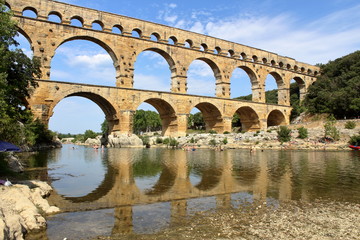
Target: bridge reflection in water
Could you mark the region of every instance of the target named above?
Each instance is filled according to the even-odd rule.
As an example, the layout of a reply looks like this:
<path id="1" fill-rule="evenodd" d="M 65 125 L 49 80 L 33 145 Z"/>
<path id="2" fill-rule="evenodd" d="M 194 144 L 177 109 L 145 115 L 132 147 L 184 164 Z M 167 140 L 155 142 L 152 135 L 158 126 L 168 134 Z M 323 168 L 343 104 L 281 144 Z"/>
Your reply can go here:
<path id="1" fill-rule="evenodd" d="M 49 201 L 56 205 L 66 212 L 74 212 L 95 210 L 108 212 L 100 209 L 115 209 L 106 214 L 113 214 L 112 234 L 139 232 L 137 224 L 146 225 L 145 216 L 140 216 L 145 210 L 149 219 L 156 222 L 159 217 L 154 214 L 161 212 L 162 217 L 168 218 L 167 223 L 174 224 L 183 217 L 200 210 L 218 209 L 235 207 L 246 202 L 274 202 L 293 199 L 311 200 L 320 196 L 337 198 L 339 187 L 344 194 L 344 185 L 334 186 L 326 171 L 330 168 L 336 172 L 342 173 L 349 166 L 351 159 L 346 153 L 273 151 L 257 152 L 253 154 L 246 150 L 228 150 L 221 152 L 217 152 L 210 150 L 198 150 L 193 152 L 165 149 L 107 149 L 103 152 L 97 152 L 107 170 L 100 185 L 87 195 L 77 197 L 65 196 L 57 193 L 56 188 Z M 351 177 L 360 183 L 359 174 Z M 139 217 L 144 220 L 140 222 L 133 218 Z M 325 186 L 329 183 L 325 182 L 329 180 L 330 188 Z M 161 225 L 159 221 L 157 228 Z"/>

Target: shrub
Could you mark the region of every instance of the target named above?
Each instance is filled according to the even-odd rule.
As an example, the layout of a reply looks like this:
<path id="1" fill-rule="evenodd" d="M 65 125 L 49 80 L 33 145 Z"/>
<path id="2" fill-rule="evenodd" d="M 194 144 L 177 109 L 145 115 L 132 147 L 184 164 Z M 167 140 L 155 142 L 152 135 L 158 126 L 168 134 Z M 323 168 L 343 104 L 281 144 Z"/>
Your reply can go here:
<path id="1" fill-rule="evenodd" d="M 225 137 L 222 141 L 225 146 L 228 142 L 227 138 Z"/>
<path id="2" fill-rule="evenodd" d="M 349 141 L 350 146 L 351 145 L 360 146 L 360 134 L 352 136 L 351 137 Z"/>
<path id="3" fill-rule="evenodd" d="M 149 145 L 150 144 L 150 140 L 149 136 L 139 136 L 139 137 L 142 141 L 144 146 L 145 145 Z"/>
<path id="4" fill-rule="evenodd" d="M 163 141 L 163 145 L 164 144 L 168 145 L 170 143 L 170 139 L 169 138 L 165 138 Z"/>
<path id="5" fill-rule="evenodd" d="M 339 130 L 335 127 L 336 121 L 336 119 L 332 116 L 330 116 L 327 120 L 324 126 L 325 130 L 325 138 L 329 136 L 330 137 L 334 140 L 336 141 L 340 139 L 340 135 Z"/>
<path id="6" fill-rule="evenodd" d="M 179 143 L 175 138 L 170 138 L 169 146 L 170 145 L 172 147 L 178 147 Z"/>
<path id="7" fill-rule="evenodd" d="M 298 131 L 298 138 L 303 139 L 307 138 L 308 136 L 308 132 L 307 128 L 303 127 L 301 127 L 297 129 Z"/>
<path id="8" fill-rule="evenodd" d="M 214 130 L 209 130 L 209 133 L 212 134 L 216 134 L 218 133 Z"/>
<path id="9" fill-rule="evenodd" d="M 217 143 L 215 139 L 211 139 L 208 144 L 211 146 L 216 146 L 217 144 Z"/>
<path id="10" fill-rule="evenodd" d="M 156 139 L 156 144 L 160 144 L 164 142 L 163 141 L 162 138 L 158 137 Z"/>
<path id="11" fill-rule="evenodd" d="M 277 131 L 278 135 L 278 140 L 281 142 L 286 142 L 290 141 L 291 137 L 291 130 L 285 126 L 280 126 L 279 130 Z"/>
<path id="12" fill-rule="evenodd" d="M 193 137 L 190 139 L 190 143 L 197 143 L 197 139 L 196 141 Z"/>
<path id="13" fill-rule="evenodd" d="M 224 134 L 230 134 L 230 132 L 228 131 L 224 131 L 223 135 Z"/>
<path id="14" fill-rule="evenodd" d="M 356 126 L 356 122 L 352 121 L 347 121 L 345 124 L 345 128 L 348 129 L 354 129 Z"/>

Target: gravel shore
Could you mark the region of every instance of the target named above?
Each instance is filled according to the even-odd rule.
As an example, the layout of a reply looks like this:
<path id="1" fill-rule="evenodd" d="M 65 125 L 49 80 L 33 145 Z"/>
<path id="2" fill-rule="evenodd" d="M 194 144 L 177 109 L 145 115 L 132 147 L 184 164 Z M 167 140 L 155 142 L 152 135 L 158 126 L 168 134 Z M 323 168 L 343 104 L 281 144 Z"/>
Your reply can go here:
<path id="1" fill-rule="evenodd" d="M 251 240 L 262 240 L 266 239 L 273 240 L 296 240 L 306 239 L 321 240 L 340 239 L 344 240 L 359 239 L 360 233 L 360 224 L 359 220 L 360 212 L 360 204 L 320 201 L 310 203 L 302 202 L 290 201 L 277 206 L 268 206 L 264 203 L 253 204 L 239 208 L 241 209 L 222 210 L 215 212 L 203 212 L 189 218 L 185 219 L 177 226 L 152 235 L 133 235 L 105 237 L 98 237 L 97 239 L 173 239 L 228 239 Z"/>

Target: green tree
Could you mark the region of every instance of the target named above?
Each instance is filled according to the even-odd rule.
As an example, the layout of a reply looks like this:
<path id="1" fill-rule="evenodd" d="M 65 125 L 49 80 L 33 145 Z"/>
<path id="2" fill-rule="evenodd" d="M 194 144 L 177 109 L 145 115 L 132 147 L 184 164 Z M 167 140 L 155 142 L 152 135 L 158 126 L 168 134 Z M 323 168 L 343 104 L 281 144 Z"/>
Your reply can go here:
<path id="1" fill-rule="evenodd" d="M 198 112 L 194 114 L 190 114 L 190 116 L 188 118 L 188 127 L 191 129 L 196 129 L 200 130 L 201 129 L 205 129 L 205 124 L 202 113 L 200 112 Z"/>
<path id="2" fill-rule="evenodd" d="M 108 134 L 109 130 L 109 127 L 108 122 L 105 118 L 103 122 L 101 125 L 101 133 L 104 134 Z"/>
<path id="3" fill-rule="evenodd" d="M 327 120 L 325 124 L 324 123 L 325 135 L 324 137 L 330 137 L 334 140 L 336 141 L 340 139 L 340 135 L 339 130 L 335 127 L 336 121 L 335 117 L 332 115 L 330 115 Z"/>
<path id="4" fill-rule="evenodd" d="M 91 130 L 86 130 L 83 136 L 83 138 L 85 141 L 89 138 L 93 138 L 92 139 L 96 138 L 98 134 Z"/>
<path id="5" fill-rule="evenodd" d="M 291 140 L 291 129 L 290 129 L 285 126 L 280 126 L 279 130 L 277 131 L 278 135 L 278 140 L 281 142 L 287 142 Z"/>
<path id="6" fill-rule="evenodd" d="M 134 113 L 133 124 L 134 132 L 137 133 L 143 132 L 156 131 L 161 130 L 162 125 L 160 117 L 158 113 L 153 111 L 137 110 L 135 114 Z"/>
<path id="7" fill-rule="evenodd" d="M 303 139 L 307 138 L 308 136 L 308 132 L 307 128 L 303 127 L 301 127 L 297 129 L 298 131 L 298 138 Z"/>
<path id="8" fill-rule="evenodd" d="M 45 139 L 36 139 L 37 136 L 41 138 L 48 133 L 40 134 L 37 132 L 29 132 L 29 128 L 37 131 L 41 128 L 45 131 L 46 127 L 34 127 L 32 115 L 26 107 L 26 98 L 30 96 L 31 90 L 37 86 L 34 78 L 41 78 L 40 63 L 38 59 L 30 59 L 19 49 L 11 50 L 19 45 L 14 38 L 17 33 L 15 22 L 11 20 L 12 13 L 5 7 L 3 0 L 0 0 L 0 88 L 0 140 L 8 141 L 17 144 L 36 143 Z M 22 129 L 26 129 L 27 133 Z"/>
<path id="9" fill-rule="evenodd" d="M 341 118 L 348 117 L 346 118 L 358 117 L 360 110 L 360 51 L 356 51 L 356 52 L 330 62 L 324 65 L 320 65 L 322 73 L 314 84 L 309 87 L 308 93 L 305 99 L 305 105 L 310 113 L 327 113 L 332 114 L 337 118 Z"/>

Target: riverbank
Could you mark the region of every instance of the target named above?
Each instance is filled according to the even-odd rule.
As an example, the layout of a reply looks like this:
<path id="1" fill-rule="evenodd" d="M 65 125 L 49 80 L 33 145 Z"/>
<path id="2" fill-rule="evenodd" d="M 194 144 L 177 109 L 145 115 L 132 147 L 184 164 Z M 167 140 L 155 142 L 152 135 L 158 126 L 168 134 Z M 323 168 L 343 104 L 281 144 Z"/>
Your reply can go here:
<path id="1" fill-rule="evenodd" d="M 0 186 L 0 239 L 13 239 L 17 240 L 24 239 L 25 234 L 28 232 L 40 231 L 46 228 L 46 224 L 45 215 L 57 213 L 61 210 L 55 206 L 50 206 L 48 202 L 45 198 L 49 195 L 52 189 L 47 183 L 39 181 L 32 180 L 30 181 L 23 181 L 11 186 Z"/>
<path id="2" fill-rule="evenodd" d="M 202 212 L 188 218 L 181 220 L 175 227 L 171 227 L 155 234 L 144 234 L 122 235 L 97 237 L 96 239 L 134 239 L 139 240 L 152 239 L 156 240 L 175 239 L 218 239 L 228 239 L 251 240 L 267 239 L 286 240 L 313 239 L 321 240 L 340 239 L 357 239 L 360 235 L 360 223 L 357 218 L 360 214 L 360 205 L 343 202 L 316 201 L 311 203 L 305 202 L 290 201 L 282 203 L 280 206 L 267 206 L 266 203 L 255 203 L 246 205 L 242 205 L 239 209 L 222 210 L 214 212 Z"/>
<path id="3" fill-rule="evenodd" d="M 296 124 L 292 124 L 287 127 L 291 130 L 291 141 L 282 143 L 278 139 L 278 135 L 277 131 L 279 127 L 271 127 L 264 131 L 237 133 L 220 134 L 196 133 L 188 134 L 187 136 L 175 138 L 179 146 L 185 149 L 190 148 L 212 148 L 219 149 L 220 145 L 222 149 L 250 149 L 253 151 L 265 149 L 274 149 L 278 150 L 285 149 L 316 150 L 352 150 L 347 146 L 351 136 L 356 135 L 360 133 L 360 119 L 352 120 L 357 126 L 353 129 L 346 129 L 345 126 L 347 120 L 338 120 L 335 126 L 339 131 L 340 139 L 336 141 L 324 141 L 325 130 L 324 129 L 324 121 L 313 121 L 305 123 Z M 166 137 L 162 137 L 157 135 L 149 136 L 149 142 L 151 147 L 167 147 L 164 144 Z M 304 139 L 299 138 L 298 128 L 305 127 L 308 132 L 308 136 Z"/>

